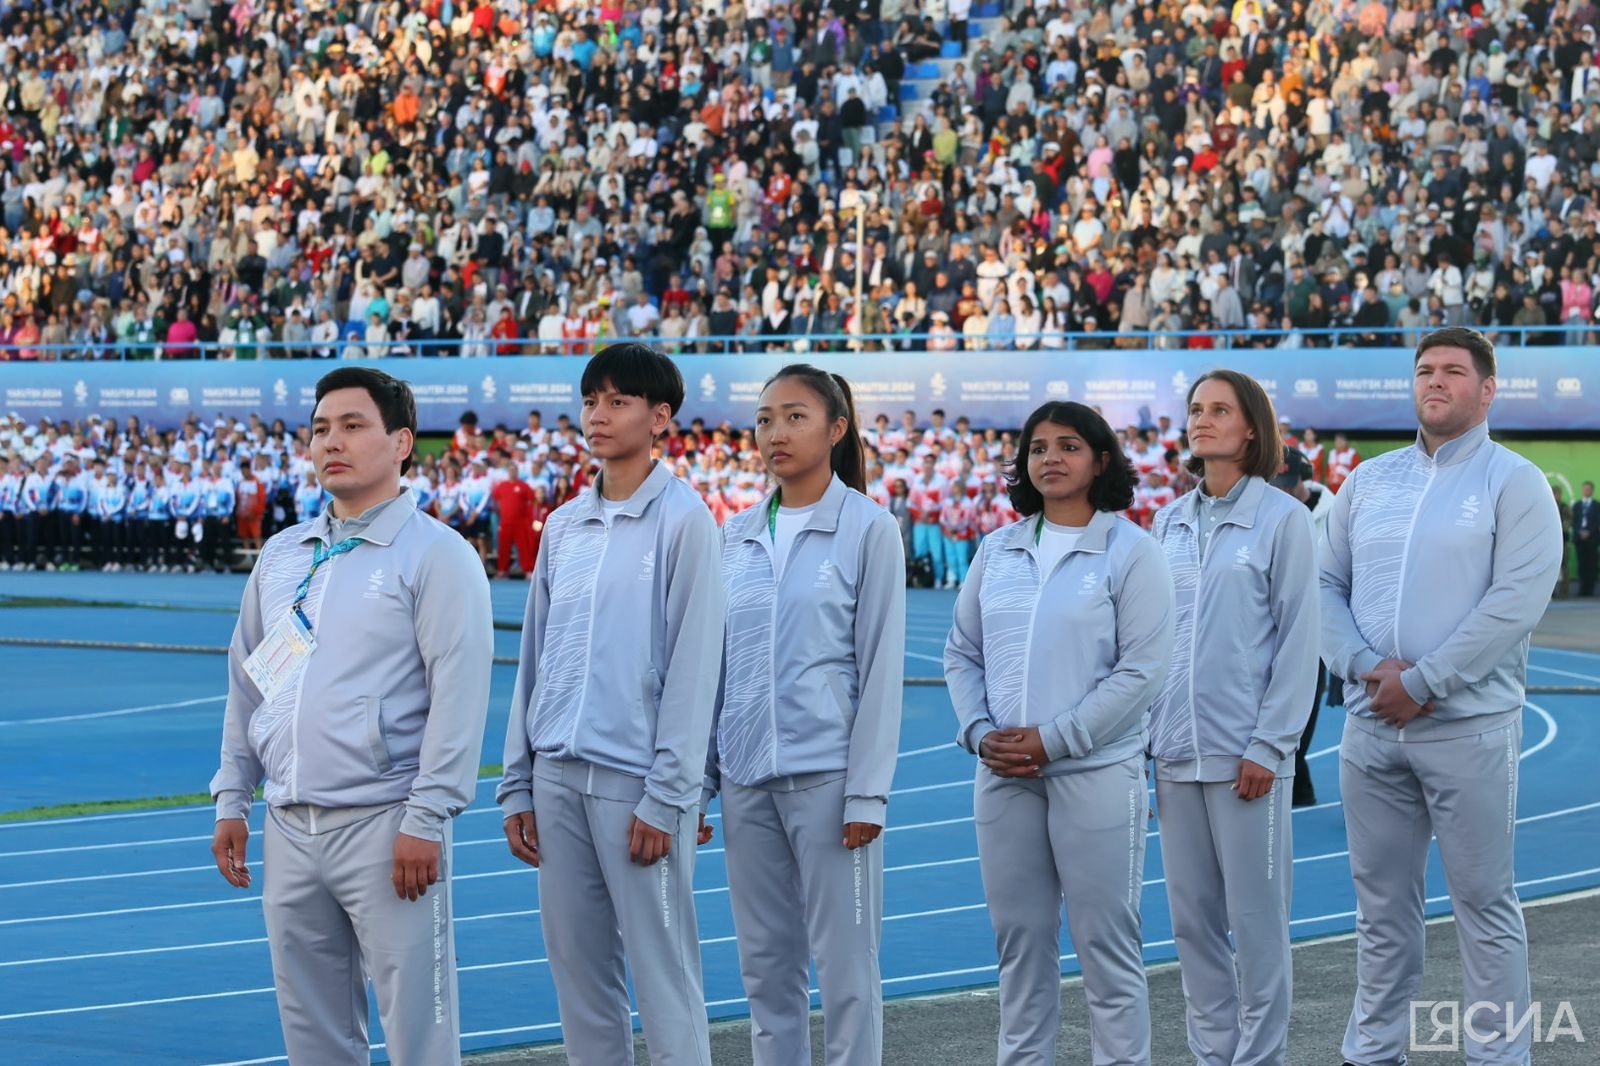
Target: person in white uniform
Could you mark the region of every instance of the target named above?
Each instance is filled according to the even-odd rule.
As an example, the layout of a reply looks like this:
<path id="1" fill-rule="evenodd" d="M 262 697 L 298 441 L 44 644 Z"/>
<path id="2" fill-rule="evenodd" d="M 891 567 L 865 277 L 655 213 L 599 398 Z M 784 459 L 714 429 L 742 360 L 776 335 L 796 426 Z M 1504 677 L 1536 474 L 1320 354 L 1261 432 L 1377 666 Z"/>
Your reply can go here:
<path id="1" fill-rule="evenodd" d="M 905 558 L 898 523 L 865 493 L 863 447 L 850 390 L 844 379 L 810 366 L 792 364 L 767 381 L 755 417 L 756 444 L 778 485 L 766 500 L 729 520 L 724 530 L 723 577 L 730 607 L 717 721 L 707 768 L 707 796 L 720 787 L 730 892 L 743 978 L 752 1016 L 752 1060 L 759 1066 L 807 1066 L 811 1064 L 809 962 L 815 960 L 822 1000 L 826 1053 L 829 1066 L 872 1066 L 882 1060 L 882 992 L 878 954 L 882 926 L 883 830 L 899 738 L 905 636 Z"/>
<path id="2" fill-rule="evenodd" d="M 369 1063 L 367 979 L 374 985 L 389 1060 L 399 1066 L 448 1066 L 461 1060 L 450 885 L 452 820 L 474 799 L 489 692 L 493 639 L 488 580 L 473 551 L 446 526 L 418 512 L 401 479 L 413 459 L 416 408 L 408 385 L 380 371 L 352 366 L 333 371 L 318 381 L 310 454 L 333 503 L 322 515 L 276 534 L 265 543 L 247 583 L 229 653 L 229 684 L 219 769 L 211 783 L 217 818 L 212 851 L 223 879 L 241 889 L 250 887 L 247 816 L 258 784 L 266 799 L 262 897 L 284 1038 L 291 1063 L 350 1066 Z"/>
<path id="3" fill-rule="evenodd" d="M 696 840 L 724 637 L 725 609 L 717 526 L 699 495 L 651 453 L 683 401 L 683 379 L 671 360 L 640 342 L 611 345 L 590 359 L 580 382 L 584 439 L 603 467 L 593 486 L 555 511 L 546 522 L 529 592 L 517 679 L 505 742 L 504 777 L 496 793 L 511 854 L 538 869 L 541 925 L 556 991 L 566 1053 L 572 1066 L 625 1066 L 633 1060 L 633 1033 L 626 970 L 631 972 L 651 1061 L 659 1066 L 709 1066 L 709 1041 L 693 889 Z"/>
<path id="4" fill-rule="evenodd" d="M 1173 576 L 1177 608 L 1176 641 L 1166 683 L 1152 710 L 1150 751 L 1154 764 L 1164 874 L 1187 1007 L 1187 1042 L 1198 1066 L 1283 1066 L 1287 1052 L 1292 992 L 1289 916 L 1292 888 L 1291 807 L 1296 750 L 1317 681 L 1319 620 L 1314 531 L 1309 512 L 1299 500 L 1268 483 L 1279 474 L 1284 451 L 1272 402 L 1260 384 L 1240 372 L 1222 369 L 1203 373 L 1189 389 L 1187 430 L 1198 486 L 1157 513 L 1153 529 Z"/>
<path id="5" fill-rule="evenodd" d="M 1061 999 L 1059 945 L 1062 903 L 1082 971 L 1096 1066 L 1147 1066 L 1152 1061 L 1149 1007 L 1141 944 L 1141 894 L 1148 810 L 1144 763 L 1149 710 L 1165 678 L 1172 653 L 1174 618 L 1172 579 L 1158 543 L 1118 513 L 1132 504 L 1135 475 L 1111 428 L 1097 412 L 1078 403 L 1049 402 L 1034 412 L 1022 428 L 1022 454 L 1007 475 L 1013 503 L 1024 519 L 985 538 L 961 591 L 943 658 L 961 746 L 979 757 L 974 810 L 983 883 L 999 955 L 1000 1027 L 997 1061 L 1001 1066 L 1054 1065 Z"/>
<path id="6" fill-rule="evenodd" d="M 1465 1054 L 1469 1066 L 1527 1066 L 1532 1049 L 1528 939 L 1515 886 L 1514 847 L 1527 657 L 1532 631 L 1544 615 L 1560 567 L 1563 535 L 1554 499 L 1539 467 L 1488 438 L 1487 417 L 1498 387 L 1494 344 L 1472 328 L 1448 327 L 1426 334 L 1414 352 L 1414 396 L 1419 427 L 1416 445 L 1367 460 L 1355 469 L 1336 497 L 1321 558 L 1322 650 L 1330 671 L 1346 680 L 1346 718 L 1340 757 L 1341 788 L 1357 902 L 1357 990 L 1343 1045 L 1344 1059 L 1354 1066 L 1395 1066 L 1406 1061 L 1412 1004 L 1421 991 L 1425 951 L 1425 873 L 1431 838 L 1437 836 L 1463 963 Z"/>

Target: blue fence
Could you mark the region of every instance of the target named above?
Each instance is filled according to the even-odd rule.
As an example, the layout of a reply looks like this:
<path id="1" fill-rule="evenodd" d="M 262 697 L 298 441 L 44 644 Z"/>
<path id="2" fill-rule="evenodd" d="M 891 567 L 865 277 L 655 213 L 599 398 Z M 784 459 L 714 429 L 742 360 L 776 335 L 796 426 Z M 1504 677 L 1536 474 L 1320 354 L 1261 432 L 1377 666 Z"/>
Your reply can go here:
<path id="1" fill-rule="evenodd" d="M 1411 396 L 1411 352 L 1401 347 L 1288 349 L 1240 347 L 1199 350 L 1177 347 L 977 351 L 826 351 L 827 338 L 809 338 L 801 350 L 675 355 L 688 387 L 682 417 L 749 424 L 763 383 L 778 367 L 802 357 L 850 377 L 864 419 L 943 407 L 951 419 L 964 414 L 978 427 L 1015 428 L 1045 399 L 1071 399 L 1099 407 L 1114 425 L 1146 422 L 1164 413 L 1180 421 L 1188 384 L 1204 370 L 1226 365 L 1257 377 L 1294 424 L 1358 431 L 1406 430 L 1415 425 Z M 208 419 L 254 413 L 295 424 L 309 421 L 317 379 L 336 363 L 322 359 L 271 358 L 246 360 L 20 362 L 0 367 L 0 410 L 32 418 L 138 417 L 170 427 L 191 416 Z M 423 431 L 453 430 L 462 411 L 473 409 L 483 422 L 522 425 L 529 410 L 578 416 L 582 357 L 383 359 L 383 367 L 412 383 Z M 1500 348 L 1499 395 L 1490 421 L 1500 431 L 1600 431 L 1600 349 L 1585 346 Z"/>

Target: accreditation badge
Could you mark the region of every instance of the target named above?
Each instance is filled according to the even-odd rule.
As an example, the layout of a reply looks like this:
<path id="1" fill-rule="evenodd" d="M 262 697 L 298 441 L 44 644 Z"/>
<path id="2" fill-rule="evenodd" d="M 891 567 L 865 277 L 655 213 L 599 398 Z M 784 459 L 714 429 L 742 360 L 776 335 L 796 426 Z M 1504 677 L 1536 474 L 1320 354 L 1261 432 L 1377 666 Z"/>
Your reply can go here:
<path id="1" fill-rule="evenodd" d="M 262 695 L 264 702 L 270 702 L 300 675 L 316 645 L 315 639 L 298 612 L 291 611 L 285 615 L 244 663 L 243 667 Z"/>

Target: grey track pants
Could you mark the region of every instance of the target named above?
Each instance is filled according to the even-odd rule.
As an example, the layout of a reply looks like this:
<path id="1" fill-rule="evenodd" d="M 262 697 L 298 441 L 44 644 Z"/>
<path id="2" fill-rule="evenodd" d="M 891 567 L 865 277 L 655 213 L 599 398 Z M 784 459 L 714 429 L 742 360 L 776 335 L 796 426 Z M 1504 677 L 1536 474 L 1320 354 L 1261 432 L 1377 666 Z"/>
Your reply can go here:
<path id="1" fill-rule="evenodd" d="M 822 1002 L 828 1066 L 875 1066 L 882 1059 L 882 995 L 878 953 L 882 926 L 883 841 L 852 850 L 843 848 L 844 774 L 838 773 L 784 778 L 752 789 L 726 781 L 721 792 L 731 904 L 737 932 L 742 975 L 751 1010 L 753 1062 L 758 1066 L 811 1066 L 808 959 L 815 959 Z"/>
<path id="2" fill-rule="evenodd" d="M 682 812 L 673 830 L 669 856 L 647 867 L 630 861 L 628 827 L 644 791 L 643 779 L 580 762 L 537 758 L 534 767 L 534 803 L 541 861 L 539 884 L 542 929 L 556 991 L 568 1062 L 574 1066 L 627 1066 L 633 1062 L 633 1034 L 624 960 L 630 968 L 651 1062 L 657 1066 L 709 1066 L 710 1054 L 693 886 L 698 809 Z"/>
<path id="3" fill-rule="evenodd" d="M 1230 782 L 1185 782 L 1157 779 L 1156 788 L 1163 866 L 1187 1009 L 1187 1040 L 1199 1066 L 1282 1066 L 1286 1057 L 1292 996 L 1292 966 L 1288 923 L 1292 889 L 1291 804 L 1293 777 L 1280 777 L 1268 794 L 1248 802 L 1241 800 Z"/>
<path id="4" fill-rule="evenodd" d="M 1485 732 L 1441 740 L 1404 740 L 1390 726 L 1348 717 L 1341 747 L 1341 785 L 1358 907 L 1358 987 L 1343 1046 L 1344 1057 L 1356 1066 L 1392 1066 L 1401 1062 L 1409 1042 L 1411 1004 L 1421 992 L 1425 949 L 1425 870 L 1431 835 L 1436 834 L 1449 890 L 1463 964 L 1465 1004 L 1489 1003 L 1497 1010 L 1476 1012 L 1461 1043 L 1472 1066 L 1524 1066 L 1531 1055 L 1531 1025 L 1508 1041 L 1505 1005 L 1510 1003 L 1514 1022 L 1525 1018 L 1531 996 L 1527 936 L 1513 879 L 1516 801 L 1522 727 L 1520 713 L 1507 722 L 1498 717 Z"/>
<path id="5" fill-rule="evenodd" d="M 291 1066 L 342 1066 L 369 1063 L 367 976 L 374 985 L 389 1058 L 397 1066 L 451 1066 L 460 1062 L 460 1032 L 449 878 L 451 866 L 450 822 L 441 851 L 440 880 L 417 902 L 398 898 L 391 879 L 395 841 L 406 808 L 397 804 L 387 807 L 337 810 L 296 806 L 270 809 L 265 823 L 263 904 L 285 1042 Z"/>
<path id="6" fill-rule="evenodd" d="M 1148 807 L 1142 756 L 1099 769 L 1036 779 L 1001 778 L 979 765 L 975 791 L 975 817 L 982 877 L 998 951 L 1001 1019 L 997 1061 L 1000 1066 L 1053 1066 L 1060 1023 L 1061 973 L 1059 954 L 1062 901 L 1072 942 L 1080 963 L 1089 1013 L 1093 1066 L 1149 1066 L 1151 1059 L 1149 1003 L 1141 945 L 1140 905 Z"/>

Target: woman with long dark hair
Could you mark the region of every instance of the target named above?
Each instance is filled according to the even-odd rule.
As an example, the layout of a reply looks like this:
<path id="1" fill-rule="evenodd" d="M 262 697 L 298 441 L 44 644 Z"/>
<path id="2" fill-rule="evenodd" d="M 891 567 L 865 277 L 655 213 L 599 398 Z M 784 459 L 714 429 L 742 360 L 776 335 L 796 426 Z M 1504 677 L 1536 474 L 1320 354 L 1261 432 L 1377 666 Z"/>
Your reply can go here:
<path id="1" fill-rule="evenodd" d="M 842 377 L 799 363 L 785 367 L 766 383 L 755 417 L 756 443 L 777 486 L 764 502 L 729 519 L 724 529 L 723 576 L 729 608 L 722 682 L 707 774 L 708 788 L 721 789 L 730 895 L 744 981 L 752 1016 L 752 1051 L 757 1066 L 810 1063 L 809 962 L 816 961 L 829 1066 L 870 1066 L 882 1060 L 882 1007 L 878 952 L 882 924 L 883 824 L 895 764 L 901 712 L 905 614 L 905 556 L 895 517 L 865 495 L 863 444 L 849 387 Z"/>

